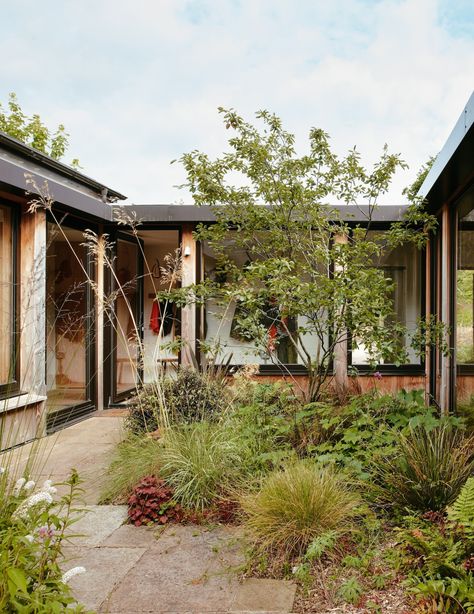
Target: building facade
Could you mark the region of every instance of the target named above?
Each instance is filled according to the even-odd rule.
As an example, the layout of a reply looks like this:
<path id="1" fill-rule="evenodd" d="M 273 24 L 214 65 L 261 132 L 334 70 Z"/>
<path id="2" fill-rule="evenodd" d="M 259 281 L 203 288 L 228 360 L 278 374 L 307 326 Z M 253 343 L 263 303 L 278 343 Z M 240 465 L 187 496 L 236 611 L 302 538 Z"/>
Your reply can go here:
<path id="1" fill-rule="evenodd" d="M 197 224 L 214 222 L 210 208 L 178 205 L 120 206 L 125 196 L 0 133 L 0 408 L 2 424 L 1 447 L 9 447 L 63 426 L 86 415 L 124 402 L 140 384 L 153 381 L 158 373 L 174 365 L 190 363 L 199 358 L 200 342 L 218 339 L 223 350 L 220 359 L 234 367 L 249 363 L 259 365 L 259 378 L 282 378 L 282 372 L 247 339 L 240 338 L 233 325 L 234 311 L 223 313 L 209 301 L 203 308 L 190 305 L 177 309 L 156 300 L 156 292 L 191 283 L 216 275 L 213 254 L 207 245 L 194 242 L 193 231 Z M 377 386 L 391 392 L 401 389 L 421 389 L 446 411 L 472 402 L 474 380 L 474 168 L 473 97 L 425 181 L 422 191 L 440 226 L 424 252 L 409 248 L 391 250 L 380 264 L 395 282 L 394 304 L 397 317 L 409 330 L 421 315 L 434 314 L 449 325 L 450 356 L 435 348 L 422 358 L 409 354 L 408 365 L 379 365 L 382 377 Z M 363 347 L 340 350 L 334 362 L 334 377 L 345 379 L 356 368 L 359 377 L 350 380 L 362 392 L 375 383 Z M 381 233 L 403 215 L 404 207 L 379 207 L 371 222 L 371 232 Z M 304 382 L 305 370 L 295 354 L 281 346 L 279 362 L 291 376 Z M 353 225 L 367 223 L 361 208 L 344 207 L 340 214 Z M 181 255 L 182 272 L 179 278 L 173 277 L 173 256 L 178 249 Z M 235 252 L 235 263 L 244 265 L 245 255 Z M 178 349 L 178 340 L 184 341 L 184 349 Z"/>

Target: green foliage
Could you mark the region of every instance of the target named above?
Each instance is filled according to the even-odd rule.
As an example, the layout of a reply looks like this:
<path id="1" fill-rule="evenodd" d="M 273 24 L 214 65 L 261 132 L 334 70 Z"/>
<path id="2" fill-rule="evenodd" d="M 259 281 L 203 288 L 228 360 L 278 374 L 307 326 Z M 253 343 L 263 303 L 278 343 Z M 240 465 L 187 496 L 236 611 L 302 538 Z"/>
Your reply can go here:
<path id="1" fill-rule="evenodd" d="M 107 479 L 101 497 L 101 502 L 124 502 L 131 493 L 135 485 L 145 476 L 158 474 L 159 468 L 159 458 L 160 446 L 159 442 L 153 439 L 134 436 L 130 436 L 116 447 L 108 472 Z"/>
<path id="2" fill-rule="evenodd" d="M 375 263 L 387 247 L 387 242 L 381 241 L 361 228 L 351 229 L 336 211 L 329 209 L 327 202 L 342 202 L 348 205 L 367 204 L 369 223 L 379 197 L 387 191 L 394 173 L 405 165 L 398 155 L 390 154 L 386 147 L 372 170 L 362 167 L 359 153 L 354 149 L 341 159 L 331 150 L 328 134 L 317 128 L 310 129 L 308 153 L 297 157 L 294 136 L 283 129 L 280 119 L 265 110 L 257 113 L 262 129 L 249 124 L 233 110 L 220 109 L 226 128 L 233 133 L 229 141 L 230 151 L 214 160 L 198 150 L 183 155 L 181 161 L 187 173 L 187 185 L 197 205 L 210 205 L 216 216 L 216 224 L 198 227 L 195 238 L 210 243 L 221 279 L 181 289 L 181 296 L 174 295 L 172 301 L 201 303 L 210 297 L 223 307 L 238 301 L 237 329 L 242 336 L 252 340 L 259 351 L 278 363 L 278 347 L 284 339 L 308 373 L 307 401 L 319 400 L 336 345 L 350 336 L 364 344 L 374 365 L 384 359 L 399 363 L 406 360 L 407 348 L 393 340 L 408 332 L 401 322 L 397 322 L 392 298 L 393 283 Z M 419 245 L 424 243 L 436 220 L 418 208 L 409 214 L 417 219 L 410 224 L 410 218 L 398 226 L 394 240 L 400 244 L 405 236 Z M 268 327 L 263 323 L 272 305 L 272 321 L 280 332 L 274 346 L 268 342 Z M 237 252 L 247 254 L 247 263 L 242 267 L 231 257 Z M 386 324 L 391 321 L 394 335 L 386 335 Z M 330 241 L 335 234 L 345 241 Z M 290 331 L 289 321 L 295 324 Z"/>
<path id="3" fill-rule="evenodd" d="M 441 510 L 455 500 L 467 479 L 474 471 L 474 439 L 465 436 L 462 430 L 453 426 L 450 422 L 444 421 L 431 429 L 424 425 L 413 427 L 408 434 L 400 434 L 396 456 L 378 463 L 378 477 L 382 483 L 381 500 L 400 509 L 409 509 L 422 511 Z"/>
<path id="4" fill-rule="evenodd" d="M 259 492 L 242 497 L 242 504 L 246 517 L 246 525 L 254 535 L 260 548 L 264 550 L 274 550 L 285 556 L 301 555 L 305 553 L 312 541 L 329 531 L 346 532 L 350 530 L 352 522 L 360 512 L 358 495 L 348 486 L 346 477 L 328 468 L 322 468 L 304 460 L 289 464 L 285 469 L 273 472 L 264 479 Z"/>
<path id="5" fill-rule="evenodd" d="M 462 525 L 465 535 L 474 542 L 474 477 L 470 477 L 463 486 L 457 498 L 448 510 L 448 516 L 451 521 L 458 523 Z"/>
<path id="6" fill-rule="evenodd" d="M 318 433 L 318 440 L 313 436 L 314 443 L 308 445 L 307 450 L 318 462 L 326 464 L 335 464 L 348 469 L 360 478 L 368 480 L 379 460 L 395 453 L 398 445 L 398 432 L 407 433 L 410 429 L 421 423 L 434 427 L 439 422 L 431 409 L 425 407 L 423 391 L 400 392 L 395 396 L 381 395 L 376 391 L 352 398 L 345 406 L 336 407 L 332 405 L 319 403 L 306 407 L 306 411 L 313 410 L 313 433 Z"/>
<path id="7" fill-rule="evenodd" d="M 63 158 L 68 148 L 69 142 L 69 136 L 62 124 L 59 125 L 54 132 L 51 132 L 41 120 L 39 115 L 35 114 L 29 117 L 23 112 L 17 99 L 16 94 L 10 93 L 7 105 L 8 109 L 5 111 L 0 103 L 0 130 L 39 151 L 48 155 L 54 159 L 59 160 Z M 75 168 L 79 168 L 79 161 L 75 158 L 70 165 Z"/>
<path id="8" fill-rule="evenodd" d="M 403 190 L 403 194 L 406 195 L 411 202 L 416 202 L 418 197 L 418 193 L 425 179 L 432 167 L 436 159 L 436 156 L 430 156 L 427 161 L 427 162 L 423 164 L 418 172 L 416 177 L 412 184 Z"/>
<path id="9" fill-rule="evenodd" d="M 330 530 L 318 536 L 311 541 L 303 558 L 308 561 L 312 561 L 317 560 L 334 548 L 337 541 L 338 535 L 335 530 Z"/>
<path id="10" fill-rule="evenodd" d="M 263 472 L 279 466 L 284 461 L 294 455 L 291 445 L 291 441 L 294 436 L 295 420 L 301 405 L 290 386 L 284 383 L 264 384 L 253 382 L 247 382 L 244 391 L 240 385 L 234 392 L 236 396 L 233 409 L 227 417 L 229 428 L 237 434 L 244 447 L 248 448 L 249 452 L 247 459 L 250 463 L 249 471 L 258 472 Z"/>
<path id="11" fill-rule="evenodd" d="M 339 597 L 348 603 L 357 604 L 364 592 L 364 588 L 360 583 L 355 577 L 351 577 L 342 583 L 338 591 Z"/>
<path id="12" fill-rule="evenodd" d="M 406 522 L 410 525 L 409 529 L 402 530 L 399 534 L 399 540 L 406 553 L 406 565 L 409 571 L 407 583 L 411 592 L 421 599 L 420 612 L 448 612 L 457 613 L 474 611 L 474 577 L 472 572 L 474 565 L 474 542 L 468 539 L 461 527 L 448 525 L 441 514 L 426 514 L 434 520 L 422 520 L 417 517 L 406 518 Z"/>
<path id="13" fill-rule="evenodd" d="M 424 599 L 422 609 L 418 610 L 420 614 L 430 614 L 433 612 L 441 612 L 447 614 L 462 614 L 474 612 L 474 576 L 470 575 L 463 579 L 455 578 L 447 578 L 435 580 L 428 580 L 418 583 L 413 592 Z"/>
<path id="14" fill-rule="evenodd" d="M 229 404 L 229 396 L 224 378 L 215 378 L 211 373 L 204 373 L 188 368 L 179 368 L 175 376 L 165 377 L 159 381 L 145 386 L 140 390 L 130 404 L 130 413 L 126 420 L 126 426 L 132 433 L 137 434 L 154 431 L 163 423 L 162 417 L 164 413 L 171 423 L 189 423 L 202 420 L 215 420 L 220 418 Z"/>
<path id="15" fill-rule="evenodd" d="M 160 474 L 173 489 L 175 499 L 184 507 L 202 510 L 210 505 L 221 496 L 227 495 L 240 484 L 247 451 L 243 449 L 242 444 L 233 432 L 224 425 L 218 423 L 198 422 L 196 423 L 172 426 L 164 432 L 160 450 Z"/>
<path id="16" fill-rule="evenodd" d="M 18 481 L 14 488 L 10 488 L 7 481 L 7 472 L 0 476 L 0 491 L 3 495 L 0 513 L 0 611 L 8 613 L 22 612 L 26 614 L 37 613 L 85 612 L 84 608 L 78 604 L 73 597 L 60 568 L 63 543 L 65 536 L 74 521 L 72 514 L 79 512 L 74 507 L 77 497 L 81 494 L 80 481 L 77 474 L 74 470 L 68 480 L 62 485 L 67 493 L 54 502 L 55 490 L 47 480 L 41 489 L 36 489 L 33 482 Z"/>
<path id="17" fill-rule="evenodd" d="M 162 415 L 164 402 L 163 397 L 159 388 L 160 383 L 150 383 L 137 390 L 136 394 L 129 402 L 129 413 L 125 420 L 125 428 L 133 435 L 138 435 L 155 431 L 160 423 L 160 416 Z"/>

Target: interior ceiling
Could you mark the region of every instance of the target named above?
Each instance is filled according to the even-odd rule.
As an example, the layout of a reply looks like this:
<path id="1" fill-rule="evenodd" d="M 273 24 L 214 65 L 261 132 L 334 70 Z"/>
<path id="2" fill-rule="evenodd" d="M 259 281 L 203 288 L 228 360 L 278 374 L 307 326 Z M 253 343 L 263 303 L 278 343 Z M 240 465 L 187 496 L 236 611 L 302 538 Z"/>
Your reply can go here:
<path id="1" fill-rule="evenodd" d="M 179 241 L 179 231 L 175 230 L 145 230 L 143 231 L 139 231 L 139 237 L 144 241 L 145 247 L 152 245 L 159 245 L 166 248 L 174 249 L 178 247 Z"/>

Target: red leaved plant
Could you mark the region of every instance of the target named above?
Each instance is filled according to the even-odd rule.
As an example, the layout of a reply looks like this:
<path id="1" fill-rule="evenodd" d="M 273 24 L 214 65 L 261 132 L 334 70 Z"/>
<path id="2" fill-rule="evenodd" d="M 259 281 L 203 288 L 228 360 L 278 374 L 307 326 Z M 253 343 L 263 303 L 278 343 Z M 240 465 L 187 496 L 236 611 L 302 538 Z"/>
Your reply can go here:
<path id="1" fill-rule="evenodd" d="M 128 500 L 128 515 L 130 522 L 137 526 L 146 525 L 158 522 L 164 524 L 171 520 L 179 518 L 180 511 L 180 507 L 173 499 L 173 492 L 162 479 L 158 479 L 154 476 L 146 476 L 135 487 L 131 495 Z"/>

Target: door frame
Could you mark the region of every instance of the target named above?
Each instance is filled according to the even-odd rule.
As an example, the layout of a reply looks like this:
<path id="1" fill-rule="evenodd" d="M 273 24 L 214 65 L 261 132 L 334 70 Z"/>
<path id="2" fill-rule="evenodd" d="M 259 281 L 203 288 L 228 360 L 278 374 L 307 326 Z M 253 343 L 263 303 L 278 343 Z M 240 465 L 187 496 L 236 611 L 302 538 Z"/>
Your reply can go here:
<path id="1" fill-rule="evenodd" d="M 97 373 L 96 348 L 96 304 L 93 290 L 90 283 L 86 281 L 86 294 L 85 333 L 84 337 L 85 349 L 85 360 L 86 400 L 75 405 L 68 406 L 50 413 L 46 411 L 46 430 L 48 434 L 61 429 L 81 419 L 96 410 Z M 96 226 L 65 213 L 56 215 L 61 226 L 81 231 L 91 229 L 95 232 L 99 231 Z M 85 260 L 83 264 L 88 278 L 95 283 L 97 277 L 94 257 L 86 247 L 85 252 Z M 58 225 L 51 214 L 47 211 L 46 244 L 46 258 L 47 256 L 47 249 L 50 240 L 48 230 L 48 224 Z M 45 383 L 47 387 L 47 371 L 48 359 L 47 354 L 48 348 L 45 344 Z M 45 340 L 48 336 L 48 323 L 45 317 Z M 47 266 L 44 274 L 47 274 Z"/>
<path id="2" fill-rule="evenodd" d="M 106 367 L 104 374 L 104 407 L 114 407 L 131 397 L 142 383 L 143 373 L 142 357 L 140 355 L 140 346 L 137 349 L 137 382 L 129 388 L 121 392 L 117 392 L 117 352 L 116 307 L 114 301 L 110 308 L 110 313 L 104 326 L 106 333 L 104 340 L 104 362 Z M 144 244 L 143 240 L 136 236 L 120 230 L 113 230 L 109 235 L 111 239 L 110 252 L 110 260 L 116 274 L 117 254 L 117 241 L 124 241 L 137 246 L 137 259 L 136 263 L 137 279 L 137 299 L 135 307 L 135 314 L 140 344 L 143 344 L 143 285 L 144 262 L 143 254 Z M 111 295 L 117 288 L 116 279 L 109 267 L 106 273 L 107 293 Z"/>

